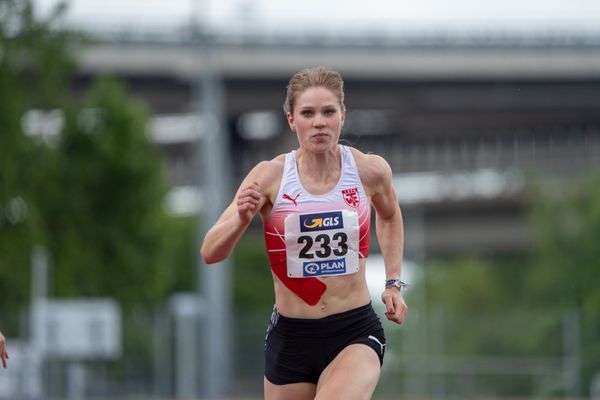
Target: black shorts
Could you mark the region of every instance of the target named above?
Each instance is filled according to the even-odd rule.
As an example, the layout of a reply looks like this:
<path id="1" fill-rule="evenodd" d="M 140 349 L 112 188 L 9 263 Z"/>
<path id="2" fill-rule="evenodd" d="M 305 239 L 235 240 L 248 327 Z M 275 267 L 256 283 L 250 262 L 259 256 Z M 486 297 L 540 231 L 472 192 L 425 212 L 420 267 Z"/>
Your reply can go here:
<path id="1" fill-rule="evenodd" d="M 316 384 L 322 372 L 341 351 L 349 345 L 359 343 L 364 344 L 372 348 L 378 356 L 382 365 L 386 340 L 381 322 L 370 304 L 344 312 L 317 319 L 290 318 L 283 316 L 274 308 L 268 328 L 265 340 L 265 376 L 271 383 L 279 385 L 302 382 L 308 382 Z"/>

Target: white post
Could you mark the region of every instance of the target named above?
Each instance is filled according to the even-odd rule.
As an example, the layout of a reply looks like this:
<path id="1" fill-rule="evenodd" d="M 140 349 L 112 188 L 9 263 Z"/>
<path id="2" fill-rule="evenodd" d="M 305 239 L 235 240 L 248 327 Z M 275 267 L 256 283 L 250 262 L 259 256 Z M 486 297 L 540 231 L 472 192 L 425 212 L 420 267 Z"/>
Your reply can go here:
<path id="1" fill-rule="evenodd" d="M 175 358 L 174 362 L 175 372 L 175 399 L 195 399 L 199 390 L 198 377 L 200 366 L 198 361 L 199 347 L 198 336 L 198 327 L 199 317 L 204 313 L 204 305 L 196 294 L 179 293 L 172 296 L 171 301 L 172 312 L 174 316 Z"/>
<path id="2" fill-rule="evenodd" d="M 49 267 L 48 254 L 45 248 L 37 245 L 32 251 L 31 268 L 32 272 L 30 302 L 30 343 L 32 354 L 30 362 L 31 373 L 28 378 L 29 394 L 35 397 L 40 397 L 44 391 L 44 384 L 41 373 L 46 349 L 44 333 L 45 306 L 48 293 L 48 273 Z"/>
<path id="3" fill-rule="evenodd" d="M 73 361 L 69 363 L 67 373 L 67 396 L 68 400 L 83 400 L 85 397 L 86 375 L 85 367 L 82 362 L 78 361 Z"/>

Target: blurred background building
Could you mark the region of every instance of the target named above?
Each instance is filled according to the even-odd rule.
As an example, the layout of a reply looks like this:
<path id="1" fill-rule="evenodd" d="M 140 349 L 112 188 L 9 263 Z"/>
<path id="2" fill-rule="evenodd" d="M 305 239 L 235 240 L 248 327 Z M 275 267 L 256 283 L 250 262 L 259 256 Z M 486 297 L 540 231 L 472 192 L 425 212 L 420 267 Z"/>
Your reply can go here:
<path id="1" fill-rule="evenodd" d="M 225 90 L 225 114 L 236 183 L 259 161 L 272 158 L 297 144 L 288 128 L 281 106 L 290 72 L 322 63 L 340 71 L 345 79 L 349 112 L 343 140 L 367 152 L 374 152 L 388 159 L 396 175 L 398 196 L 402 206 L 423 205 L 427 227 L 426 252 L 435 255 L 468 251 L 493 252 L 521 252 L 532 242 L 523 220 L 521 192 L 524 174 L 535 173 L 566 179 L 596 166 L 600 155 L 599 127 L 600 121 L 600 37 L 573 33 L 507 33 L 490 31 L 462 33 L 448 32 L 431 35 L 426 32 L 383 35 L 370 32 L 262 35 L 258 33 L 208 36 Z M 170 180 L 174 186 L 194 186 L 197 169 L 192 125 L 197 111 L 194 93 L 202 65 L 199 52 L 187 35 L 144 37 L 119 33 L 104 36 L 107 42 L 82 52 L 80 72 L 74 83 L 75 91 L 87 85 L 91 78 L 106 72 L 126 79 L 132 92 L 146 100 L 155 114 L 152 129 L 153 138 L 167 156 Z"/>
<path id="2" fill-rule="evenodd" d="M 212 209 L 202 173 L 207 168 L 201 148 L 211 126 L 202 112 L 214 94 L 223 124 L 220 129 L 231 173 L 230 192 L 255 163 L 288 151 L 298 143 L 286 124 L 282 108 L 287 81 L 294 72 L 309 66 L 325 65 L 340 71 L 345 80 L 348 112 L 342 142 L 386 157 L 394 173 L 394 183 L 405 219 L 407 265 L 417 287 L 407 295 L 412 314 L 402 330 L 389 326 L 389 335 L 399 338 L 388 357 L 377 398 L 522 398 L 594 396 L 593 378 L 582 378 L 582 330 L 577 309 L 546 323 L 547 352 L 528 353 L 513 342 L 493 341 L 496 336 L 513 337 L 534 315 L 477 312 L 434 306 L 423 282 L 436 279 L 436 262 L 468 257 L 508 259 L 530 256 L 535 250 L 535 230 L 531 223 L 530 181 L 540 179 L 562 187 L 600 168 L 600 8 L 591 2 L 580 1 L 564 7 L 551 3 L 477 5 L 468 1 L 452 6 L 426 2 L 412 10 L 381 1 L 372 4 L 378 13 L 360 18 L 361 6 L 339 2 L 326 6 L 313 2 L 287 10 L 269 2 L 233 1 L 228 3 L 188 2 L 165 9 L 154 2 L 128 9 L 75 1 L 67 25 L 80 27 L 98 40 L 76 53 L 78 65 L 69 87 L 75 97 L 83 95 L 98 76 L 112 75 L 126 82 L 129 93 L 145 101 L 151 113 L 146 133 L 164 157 L 169 190 L 168 207 L 173 214 L 194 217 Z M 82 368 L 51 360 L 61 371 L 43 377 L 50 398 L 84 393 L 88 398 L 119 397 L 192 398 L 206 396 L 199 384 L 207 360 L 189 359 L 189 354 L 204 354 L 197 348 L 198 320 L 206 310 L 193 294 L 179 294 L 163 307 L 141 318 L 154 333 L 150 366 L 145 372 L 124 369 L 120 382 L 108 366 L 88 365 L 86 373 L 95 379 L 82 379 Z M 233 313 L 230 348 L 232 384 L 225 394 L 240 399 L 260 398 L 262 379 L 261 339 L 267 319 L 265 308 L 237 317 L 238 304 L 224 311 Z M 489 352 L 455 353 L 452 342 L 475 321 L 494 332 L 481 331 L 479 338 L 490 334 Z M 48 111 L 30 116 L 32 124 L 48 125 L 56 116 Z M 201 94 L 207 78 L 213 79 L 214 91 Z M 37 3 L 42 15 L 51 1 Z M 67 386 L 87 381 L 85 390 Z M 248 234 L 261 239 L 258 225 Z"/>

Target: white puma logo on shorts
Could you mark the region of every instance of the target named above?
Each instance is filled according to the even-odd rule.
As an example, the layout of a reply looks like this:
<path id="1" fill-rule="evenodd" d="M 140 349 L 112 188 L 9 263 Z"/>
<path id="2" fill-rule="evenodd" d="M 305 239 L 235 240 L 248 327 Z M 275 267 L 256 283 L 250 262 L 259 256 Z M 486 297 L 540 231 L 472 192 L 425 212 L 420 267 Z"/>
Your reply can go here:
<path id="1" fill-rule="evenodd" d="M 381 343 L 377 338 L 371 335 L 369 335 L 368 338 L 373 340 L 379 344 L 381 348 L 380 351 L 381 354 L 383 355 L 385 344 Z"/>

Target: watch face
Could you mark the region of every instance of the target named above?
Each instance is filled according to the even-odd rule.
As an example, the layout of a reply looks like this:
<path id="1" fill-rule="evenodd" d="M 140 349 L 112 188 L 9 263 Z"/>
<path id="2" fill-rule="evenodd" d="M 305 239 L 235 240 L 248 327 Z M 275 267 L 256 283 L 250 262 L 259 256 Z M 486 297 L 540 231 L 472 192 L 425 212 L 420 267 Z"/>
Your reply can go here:
<path id="1" fill-rule="evenodd" d="M 386 288 L 395 287 L 399 287 L 400 283 L 399 280 L 389 280 L 387 281 L 386 282 Z"/>
<path id="2" fill-rule="evenodd" d="M 408 284 L 404 282 L 399 279 L 394 279 L 396 280 L 390 280 L 386 281 L 386 288 L 396 287 L 397 288 L 400 290 L 409 286 Z"/>

